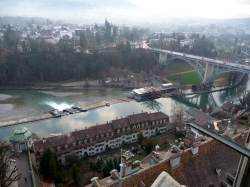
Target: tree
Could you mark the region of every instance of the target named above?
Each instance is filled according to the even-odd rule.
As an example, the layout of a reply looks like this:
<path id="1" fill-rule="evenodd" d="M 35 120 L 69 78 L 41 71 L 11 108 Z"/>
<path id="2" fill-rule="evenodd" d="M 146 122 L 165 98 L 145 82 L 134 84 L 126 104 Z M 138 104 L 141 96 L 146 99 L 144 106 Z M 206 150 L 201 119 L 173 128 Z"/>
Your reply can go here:
<path id="1" fill-rule="evenodd" d="M 15 164 L 13 164 L 13 160 L 11 158 L 12 155 L 11 150 L 11 146 L 8 144 L 4 142 L 0 142 L 0 187 L 7 187 L 11 185 L 14 182 L 20 179 L 20 174 L 18 174 L 18 170 Z"/>
<path id="2" fill-rule="evenodd" d="M 143 142 L 145 138 L 146 137 L 144 137 L 142 132 L 140 132 L 137 136 L 138 143 L 142 146 Z"/>
<path id="3" fill-rule="evenodd" d="M 146 154 L 149 154 L 153 151 L 154 147 L 154 143 L 150 140 L 148 138 L 148 140 L 144 142 L 144 149 Z"/>
<path id="4" fill-rule="evenodd" d="M 80 174 L 80 170 L 78 166 L 77 168 L 77 165 L 74 164 L 71 170 L 72 176 L 73 181 L 75 186 L 81 186 L 81 181 L 80 183 L 81 179 L 81 176 L 78 174 Z"/>
<path id="5" fill-rule="evenodd" d="M 18 45 L 19 39 L 20 39 L 18 34 L 17 31 L 13 30 L 10 25 L 8 25 L 6 31 L 4 32 L 3 39 L 4 46 L 8 48 L 17 48 L 17 43 Z"/>
<path id="6" fill-rule="evenodd" d="M 214 57 L 218 54 L 216 54 L 216 50 L 213 42 L 205 37 L 205 35 L 204 35 L 200 38 L 198 38 L 194 40 L 194 42 L 193 46 L 191 50 L 191 53 L 196 54 L 202 56 L 210 57 Z"/>
<path id="7" fill-rule="evenodd" d="M 173 123 L 175 123 L 177 125 L 182 125 L 184 122 L 184 112 L 183 107 L 177 106 L 175 103 L 174 106 L 172 108 L 172 119 Z"/>
<path id="8" fill-rule="evenodd" d="M 240 101 L 242 105 L 249 108 L 250 106 L 250 92 L 248 92 Z"/>
<path id="9" fill-rule="evenodd" d="M 51 181 L 57 182 L 61 182 L 61 173 L 62 175 L 59 164 L 57 160 L 57 157 L 53 151 L 47 150 L 43 155 L 40 161 L 40 173 L 43 177 L 45 179 Z"/>

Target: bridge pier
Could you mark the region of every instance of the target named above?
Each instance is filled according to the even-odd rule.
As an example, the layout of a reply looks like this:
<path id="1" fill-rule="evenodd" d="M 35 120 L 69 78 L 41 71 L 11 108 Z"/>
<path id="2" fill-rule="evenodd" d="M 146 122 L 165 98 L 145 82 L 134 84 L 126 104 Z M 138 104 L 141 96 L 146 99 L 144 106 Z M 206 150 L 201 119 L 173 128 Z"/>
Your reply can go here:
<path id="1" fill-rule="evenodd" d="M 159 64 L 164 65 L 167 63 L 167 58 L 168 54 L 166 53 L 159 53 Z"/>
<path id="2" fill-rule="evenodd" d="M 204 83 L 208 82 L 212 80 L 214 75 L 214 65 L 207 62 L 205 66 L 205 71 L 203 79 L 203 83 Z"/>

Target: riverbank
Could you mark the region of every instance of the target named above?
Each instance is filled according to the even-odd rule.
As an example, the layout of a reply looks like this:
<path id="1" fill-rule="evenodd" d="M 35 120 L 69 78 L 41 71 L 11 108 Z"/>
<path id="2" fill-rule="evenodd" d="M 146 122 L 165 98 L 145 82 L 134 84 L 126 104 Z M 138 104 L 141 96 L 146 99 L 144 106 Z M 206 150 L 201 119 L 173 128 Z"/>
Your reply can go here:
<path id="1" fill-rule="evenodd" d="M 68 82 L 64 83 L 38 83 L 34 84 L 16 85 L 0 86 L 0 90 L 29 90 L 48 91 L 75 91 L 77 92 L 82 90 L 83 89 L 98 89 L 113 88 L 132 89 L 136 87 L 136 86 L 109 85 L 107 84 L 81 84 L 75 85 L 75 82 Z"/>

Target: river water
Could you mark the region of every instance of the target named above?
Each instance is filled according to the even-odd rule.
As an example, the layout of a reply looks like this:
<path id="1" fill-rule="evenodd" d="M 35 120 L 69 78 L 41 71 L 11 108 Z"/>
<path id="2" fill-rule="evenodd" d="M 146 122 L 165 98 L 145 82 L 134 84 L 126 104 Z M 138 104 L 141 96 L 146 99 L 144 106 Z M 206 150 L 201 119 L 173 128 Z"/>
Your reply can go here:
<path id="1" fill-rule="evenodd" d="M 186 108 L 189 107 L 195 107 L 203 109 L 201 110 L 206 110 L 210 107 L 214 108 L 216 105 L 219 106 L 226 101 L 238 101 L 238 98 L 243 95 L 246 91 L 250 89 L 250 81 L 248 81 L 236 89 L 213 93 L 212 95 L 204 94 L 196 96 L 191 96 L 187 99 L 179 99 L 175 100 L 170 98 L 161 98 L 153 101 L 139 102 L 133 101 L 114 104 L 109 107 L 105 107 L 90 111 L 60 118 L 46 120 L 19 125 L 27 127 L 31 132 L 39 136 L 48 136 L 52 134 L 66 133 L 72 131 L 85 128 L 88 126 L 100 124 L 117 118 L 124 117 L 133 113 L 161 111 L 169 115 L 171 115 L 175 108 L 182 107 Z M 85 89 L 80 92 L 58 92 L 46 91 L 24 90 L 0 90 L 0 120 L 5 120 L 22 117 L 24 116 L 38 114 L 54 108 L 52 107 L 58 107 L 70 105 L 85 105 L 115 98 L 126 97 L 128 91 L 116 88 L 104 88 L 96 89 L 92 88 L 90 89 Z M 4 127 L 0 128 L 0 139 L 8 140 L 16 126 L 9 127 Z"/>

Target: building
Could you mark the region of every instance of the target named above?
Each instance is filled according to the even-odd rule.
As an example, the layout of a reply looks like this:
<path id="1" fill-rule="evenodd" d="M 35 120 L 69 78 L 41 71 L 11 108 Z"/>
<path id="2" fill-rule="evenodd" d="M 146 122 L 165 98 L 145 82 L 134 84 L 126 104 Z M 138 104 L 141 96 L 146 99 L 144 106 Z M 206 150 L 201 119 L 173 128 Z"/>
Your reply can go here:
<path id="1" fill-rule="evenodd" d="M 19 127 L 15 129 L 11 137 L 10 138 L 10 142 L 13 144 L 16 151 L 21 152 L 27 150 L 29 145 L 29 139 L 31 138 L 32 134 L 26 127 Z"/>
<path id="2" fill-rule="evenodd" d="M 155 99 L 161 97 L 161 90 L 156 88 L 150 87 L 147 87 L 143 88 L 133 89 L 131 93 L 130 92 L 130 97 L 133 98 L 138 101 L 146 100 L 151 99 Z"/>
<path id="3" fill-rule="evenodd" d="M 159 156 L 155 158 L 154 152 L 149 155 L 140 162 L 140 167 L 138 171 L 123 177 L 112 177 L 112 171 L 111 176 L 101 179 L 97 179 L 85 187 L 92 187 L 97 186 L 104 187 L 117 187 L 121 186 L 125 187 L 148 186 L 156 186 L 161 186 L 167 177 L 168 185 L 165 181 L 164 186 L 180 186 L 182 185 L 194 187 L 231 186 L 235 178 L 237 172 L 238 164 L 240 160 L 240 154 L 225 145 L 209 138 L 205 141 L 201 141 L 189 148 L 175 153 L 173 152 L 159 152 Z M 243 132 L 235 135 L 233 138 L 239 144 L 243 145 L 247 137 L 247 132 Z M 155 162 L 151 162 L 152 158 Z M 170 185 L 172 183 L 175 185 Z"/>
<path id="4" fill-rule="evenodd" d="M 142 113 L 130 115 L 124 118 L 113 120 L 109 123 L 104 124 L 95 126 L 81 130 L 75 131 L 68 134 L 39 139 L 33 142 L 33 149 L 37 157 L 40 157 L 45 150 L 49 149 L 57 153 L 59 159 L 63 164 L 68 157 L 73 155 L 78 157 L 91 156 L 101 153 L 107 150 L 112 149 L 118 148 L 124 144 L 128 144 L 133 143 L 137 141 L 137 136 L 141 131 L 145 137 L 149 137 L 166 132 L 171 132 L 175 130 L 174 126 L 169 123 L 169 117 L 165 114 L 161 112 L 157 112 L 153 113 Z"/>

